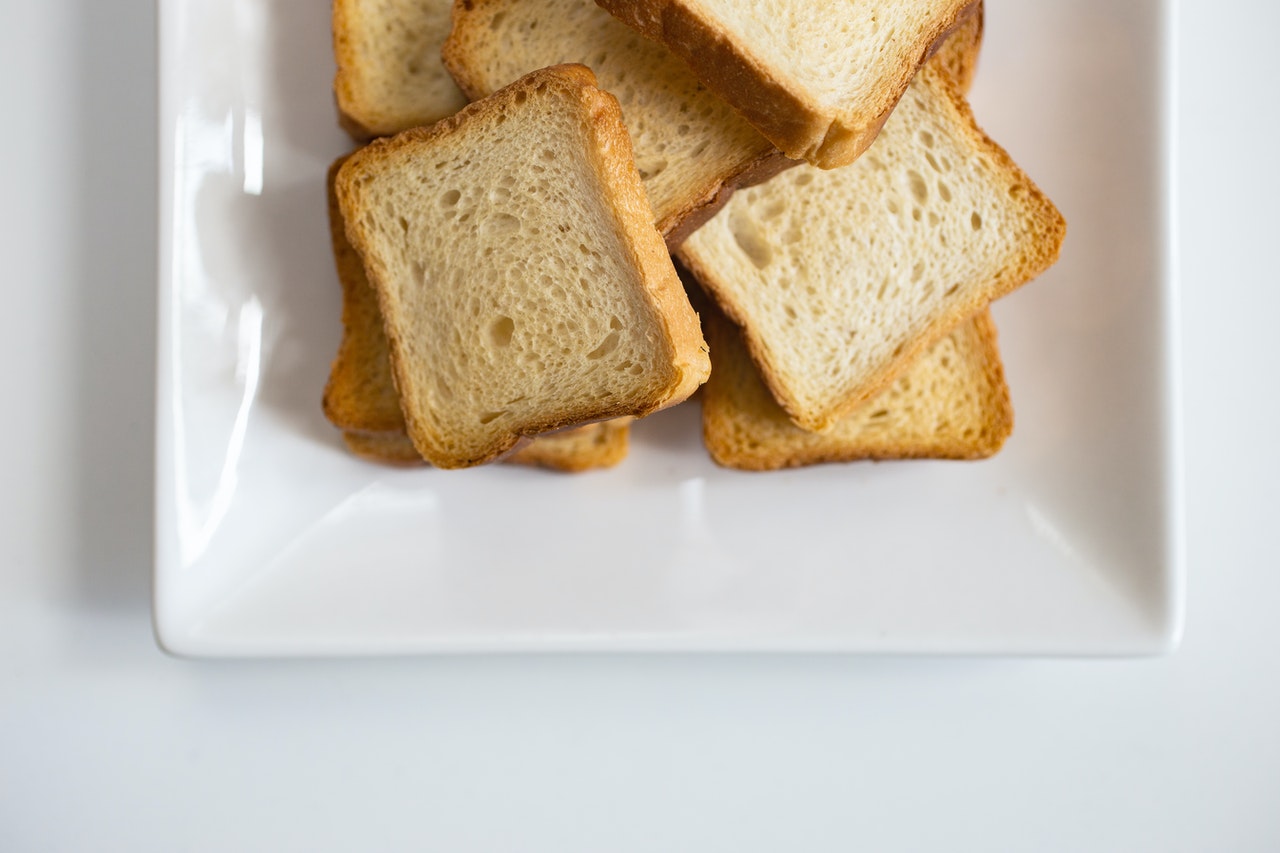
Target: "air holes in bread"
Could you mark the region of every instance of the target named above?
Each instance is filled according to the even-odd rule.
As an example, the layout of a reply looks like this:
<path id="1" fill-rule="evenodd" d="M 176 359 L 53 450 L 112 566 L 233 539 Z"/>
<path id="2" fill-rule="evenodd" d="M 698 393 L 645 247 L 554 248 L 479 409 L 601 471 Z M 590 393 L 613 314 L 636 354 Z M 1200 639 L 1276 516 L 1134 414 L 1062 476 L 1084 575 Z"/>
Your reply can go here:
<path id="1" fill-rule="evenodd" d="M 637 162 L 637 169 L 642 179 L 645 180 L 655 177 L 664 171 L 668 165 L 668 161 L 664 158 L 652 158 L 643 163 Z"/>
<path id="2" fill-rule="evenodd" d="M 481 226 L 484 234 L 494 236 L 512 235 L 519 231 L 521 226 L 521 220 L 513 215 L 503 213 L 499 213 L 486 218 Z"/>
<path id="3" fill-rule="evenodd" d="M 927 203 L 928 197 L 928 189 L 923 177 L 920 173 L 914 170 L 908 170 L 907 175 L 908 182 L 912 195 L 917 203 L 922 205 Z"/>
<path id="4" fill-rule="evenodd" d="M 749 214 L 740 209 L 733 209 L 731 213 L 729 225 L 737 245 L 756 267 L 763 269 L 773 261 L 773 250 L 767 237 L 758 224 Z"/>
<path id="5" fill-rule="evenodd" d="M 620 336 L 619 331 L 612 331 L 597 348 L 588 354 L 587 358 L 590 360 L 598 360 L 604 358 L 612 352 L 618 347 Z"/>
<path id="6" fill-rule="evenodd" d="M 503 316 L 496 319 L 492 324 L 490 328 L 490 337 L 493 345 L 502 348 L 508 347 L 511 343 L 514 332 L 515 326 L 513 319 L 509 317 Z"/>

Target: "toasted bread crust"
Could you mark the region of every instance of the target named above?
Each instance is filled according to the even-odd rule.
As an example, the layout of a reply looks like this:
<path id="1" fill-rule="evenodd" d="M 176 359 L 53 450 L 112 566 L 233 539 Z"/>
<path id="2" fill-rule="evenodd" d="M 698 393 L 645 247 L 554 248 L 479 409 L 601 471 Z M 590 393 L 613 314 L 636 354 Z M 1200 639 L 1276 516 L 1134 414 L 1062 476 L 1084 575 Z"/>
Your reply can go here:
<path id="1" fill-rule="evenodd" d="M 968 95 L 975 78 L 985 31 L 985 8 L 983 0 L 976 0 L 963 15 L 955 28 L 937 47 L 929 62 L 932 66 L 946 70 L 960 93 Z"/>
<path id="2" fill-rule="evenodd" d="M 338 206 L 335 186 L 337 173 L 350 155 L 345 155 L 333 163 L 328 171 L 327 186 L 331 243 L 343 296 L 342 319 L 342 337 L 324 391 L 322 405 L 327 419 L 341 430 L 359 432 L 403 432 L 404 422 L 398 397 L 390 376 L 386 341 L 375 293 L 365 274 L 364 266 L 357 252 L 347 239 L 343 219 Z"/>
<path id="3" fill-rule="evenodd" d="M 590 154 L 592 165 L 614 191 L 608 202 L 617 216 L 623 245 L 642 274 L 645 290 L 656 307 L 671 358 L 671 377 L 661 392 L 649 399 L 604 405 L 593 420 L 644 415 L 686 399 L 705 379 L 711 369 L 698 324 L 652 223 L 652 215 L 631 156 L 630 142 L 616 99 L 596 87 L 594 74 L 583 65 L 564 65 L 539 70 L 430 127 L 414 129 L 390 138 L 378 140 L 354 154 L 338 172 L 336 188 L 349 239 L 366 262 L 366 272 L 374 285 L 384 319 L 398 307 L 391 303 L 389 273 L 369 250 L 373 237 L 361 226 L 365 208 L 360 188 L 366 175 L 376 173 L 383 159 L 400 149 L 428 145 L 489 114 L 498 114 L 548 86 L 560 87 L 578 99 L 589 115 L 588 127 L 595 143 Z M 430 423 L 401 398 L 408 434 L 424 457 L 440 468 L 470 467 L 497 459 L 513 449 L 523 438 L 578 425 L 564 414 L 551 413 L 507 435 L 493 434 L 482 449 L 464 455 L 448 453 Z M 412 371 L 406 345 L 388 324 L 391 365 L 397 388 L 405 388 Z"/>
<path id="4" fill-rule="evenodd" d="M 698 315 L 693 311 L 664 243 L 650 240 L 623 240 L 623 245 L 630 252 L 632 264 L 641 271 L 642 281 L 657 311 L 670 359 L 676 370 L 675 380 L 658 399 L 643 409 L 629 414 L 642 416 L 686 399 L 707 380 L 710 370 L 708 348 L 703 338 Z M 590 126 L 596 142 L 589 150 L 596 172 L 604 177 L 604 183 L 620 189 L 604 200 L 613 208 L 617 221 L 652 223 L 652 213 L 635 165 L 630 137 L 625 127 L 620 106 L 615 97 L 593 86 L 583 88 L 583 96 L 591 106 L 593 119 Z"/>
<path id="5" fill-rule="evenodd" d="M 999 451 L 1013 430 L 1013 411 L 998 349 L 996 328 L 989 311 L 983 311 L 951 333 L 959 363 L 948 387 L 930 390 L 938 396 L 963 388 L 973 394 L 973 410 L 960 413 L 972 419 L 963 423 L 935 420 L 936 415 L 923 408 L 895 410 L 891 393 L 881 393 L 841 420 L 830 433 L 816 434 L 796 428 L 770 395 L 746 353 L 738 331 L 719 313 L 708 315 L 707 334 L 715 353 L 713 374 L 702 395 L 703 438 L 713 461 L 724 467 L 752 471 L 766 471 L 828 463 L 921 458 L 968 460 L 987 458 Z M 937 366 L 927 361 L 935 354 L 930 351 L 903 376 L 921 384 Z"/>
<path id="6" fill-rule="evenodd" d="M 664 44 L 685 61 L 701 81 L 731 104 L 787 157 L 806 160 L 824 170 L 851 164 L 874 140 L 906 88 L 916 71 L 963 21 L 974 0 L 948 0 L 946 9 L 922 42 L 917 61 L 910 63 L 875 93 L 876 110 L 860 114 L 829 109 L 783 79 L 776 70 L 735 37 L 684 0 L 596 0 L 599 5 L 641 33 Z"/>

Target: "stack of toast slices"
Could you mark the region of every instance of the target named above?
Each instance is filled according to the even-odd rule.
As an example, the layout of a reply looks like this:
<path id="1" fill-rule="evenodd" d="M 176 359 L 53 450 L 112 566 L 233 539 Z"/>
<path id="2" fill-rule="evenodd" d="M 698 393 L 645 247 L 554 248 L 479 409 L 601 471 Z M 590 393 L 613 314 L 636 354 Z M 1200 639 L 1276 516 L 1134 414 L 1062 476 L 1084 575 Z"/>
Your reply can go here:
<path id="1" fill-rule="evenodd" d="M 501 460 L 573 472 L 615 465 L 626 456 L 630 421 L 688 399 L 700 386 L 704 441 L 714 461 L 729 468 L 764 470 L 860 459 L 989 457 L 1012 433 L 1013 413 L 988 306 L 1055 263 L 1066 233 L 1062 216 L 1031 180 L 977 125 L 964 97 L 974 77 L 985 24 L 980 0 L 455 0 L 334 0 L 335 94 L 342 124 L 363 147 L 338 160 L 328 173 L 332 246 L 343 291 L 343 337 L 324 394 L 324 412 L 357 456 L 384 463 L 460 468 Z"/>

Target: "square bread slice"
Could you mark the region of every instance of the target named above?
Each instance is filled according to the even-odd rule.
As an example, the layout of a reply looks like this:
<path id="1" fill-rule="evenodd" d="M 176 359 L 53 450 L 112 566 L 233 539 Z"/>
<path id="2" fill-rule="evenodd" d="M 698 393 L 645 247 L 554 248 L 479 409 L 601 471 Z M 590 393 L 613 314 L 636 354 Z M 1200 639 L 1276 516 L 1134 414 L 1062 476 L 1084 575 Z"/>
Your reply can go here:
<path id="1" fill-rule="evenodd" d="M 377 293 L 390 348 L 392 370 L 410 438 L 426 460 L 443 469 L 489 462 L 513 448 L 524 437 L 619 416 L 641 416 L 686 399 L 708 377 L 709 360 L 697 321 L 653 222 L 616 99 L 599 89 L 589 68 L 570 65 L 539 70 L 432 127 L 413 130 L 358 151 L 339 170 L 336 189 L 346 230 Z"/>
<path id="2" fill-rule="evenodd" d="M 342 337 L 323 395 L 323 410 L 329 421 L 342 430 L 345 443 L 356 456 L 380 463 L 405 466 L 426 464 L 407 436 L 405 422 L 391 372 L 389 348 L 376 295 L 365 274 L 363 263 L 347 239 L 336 195 L 336 176 L 346 156 L 335 161 L 329 169 L 327 182 L 331 243 L 343 296 Z M 629 419 L 622 418 L 539 436 L 506 457 L 504 461 L 574 472 L 616 465 L 627 456 L 629 441 Z"/>
<path id="3" fill-rule="evenodd" d="M 918 69 L 972 8 L 972 0 L 597 0 L 600 5 L 636 30 L 666 45 L 687 63 L 700 80 L 727 101 L 790 158 L 806 160 L 825 169 L 851 164 L 870 144 Z"/>
<path id="4" fill-rule="evenodd" d="M 413 127 L 430 124 L 459 110 L 468 102 L 441 63 L 440 50 L 450 26 L 450 0 L 333 0 L 332 13 L 333 48 L 337 68 L 333 86 L 342 125 L 358 142 L 381 136 L 391 135 Z"/>
<path id="5" fill-rule="evenodd" d="M 794 164 L 721 99 L 707 90 L 682 61 L 663 46 L 641 36 L 598 7 L 593 0 L 470 0 L 455 7 L 452 31 L 443 48 L 445 64 L 469 98 L 480 99 L 537 68 L 574 61 L 591 67 L 603 89 L 618 97 L 631 138 L 637 165 L 659 228 L 672 246 L 711 216 L 733 186 L 758 183 Z"/>
<path id="6" fill-rule="evenodd" d="M 997 346 L 996 328 L 988 310 L 955 328 L 920 357 L 891 386 L 840 419 L 825 433 L 808 432 L 794 425 L 772 397 L 750 359 L 737 329 L 715 310 L 704 313 L 713 362 L 712 376 L 701 393 L 704 441 L 714 461 L 725 467 L 759 471 L 856 460 L 924 458 L 975 459 L 990 457 L 1001 448 L 1013 429 L 1013 412 Z"/>
<path id="7" fill-rule="evenodd" d="M 926 65 L 903 98 L 875 145 L 852 166 L 828 172 L 805 165 L 733 196 L 726 207 L 680 246 L 679 257 L 733 321 L 744 329 L 750 351 L 773 394 L 798 426 L 820 432 L 891 383 L 913 358 L 992 301 L 1035 277 L 1058 258 L 1066 225 L 1054 206 L 998 146 L 983 134 L 945 71 Z"/>

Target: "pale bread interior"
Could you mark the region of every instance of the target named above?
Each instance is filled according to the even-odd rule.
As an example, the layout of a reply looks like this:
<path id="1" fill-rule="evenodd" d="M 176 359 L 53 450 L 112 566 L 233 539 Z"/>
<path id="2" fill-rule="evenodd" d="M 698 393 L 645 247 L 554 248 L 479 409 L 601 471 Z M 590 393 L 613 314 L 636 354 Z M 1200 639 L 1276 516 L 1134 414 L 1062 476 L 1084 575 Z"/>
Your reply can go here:
<path id="1" fill-rule="evenodd" d="M 670 233 L 691 210 L 712 199 L 724 181 L 732 181 L 767 157 L 776 158 L 775 171 L 788 165 L 774 147 L 724 101 L 707 90 L 681 60 L 662 46 L 633 31 L 590 0 L 473 0 L 457 9 L 453 31 L 445 47 L 446 61 L 469 95 L 481 98 L 536 68 L 567 62 L 579 62 L 590 66 L 604 89 L 618 98 L 631 137 L 635 159 L 660 231 Z"/>

